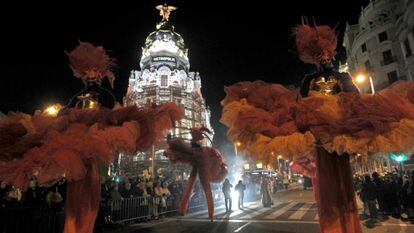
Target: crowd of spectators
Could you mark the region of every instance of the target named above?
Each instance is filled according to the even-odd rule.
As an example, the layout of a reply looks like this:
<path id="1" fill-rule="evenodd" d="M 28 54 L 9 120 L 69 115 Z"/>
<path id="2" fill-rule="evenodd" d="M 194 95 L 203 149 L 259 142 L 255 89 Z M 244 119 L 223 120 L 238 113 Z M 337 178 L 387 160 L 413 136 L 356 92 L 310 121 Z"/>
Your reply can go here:
<path id="1" fill-rule="evenodd" d="M 66 182 L 64 179 L 51 186 L 47 187 L 43 187 L 37 184 L 35 180 L 30 181 L 29 184 L 28 189 L 24 192 L 9 185 L 1 181 L 0 188 L 0 207 L 3 208 L 32 207 L 34 208 L 43 207 L 60 209 L 63 208 L 66 192 Z"/>
<path id="2" fill-rule="evenodd" d="M 128 198 L 142 198 L 141 205 L 148 206 L 149 212 L 149 216 L 148 220 L 153 219 L 159 219 L 159 213 L 162 213 L 166 211 L 168 206 L 168 210 L 178 210 L 179 205 L 182 194 L 186 186 L 186 181 L 169 179 L 158 177 L 153 178 L 151 177 L 146 178 L 140 177 L 136 178 L 121 177 L 104 180 L 102 180 L 102 201 L 106 202 L 110 200 L 114 201 L 121 200 Z M 204 197 L 200 183 L 196 182 L 193 192 L 193 199 L 202 201 Z"/>
<path id="3" fill-rule="evenodd" d="M 389 215 L 390 217 L 414 220 L 414 170 L 410 172 L 407 172 L 403 175 L 396 173 L 389 173 L 381 176 L 376 172 L 372 173 L 372 175 L 356 176 L 354 180 L 355 184 L 355 188 L 364 206 L 364 215 L 372 220 L 378 220 L 387 219 Z"/>
<path id="4" fill-rule="evenodd" d="M 178 209 L 181 197 L 186 185 L 186 181 L 169 179 L 159 177 L 153 178 L 149 177 L 145 178 L 141 177 L 134 178 L 122 177 L 109 177 L 101 179 L 101 209 L 105 211 L 112 208 L 114 214 L 120 213 L 121 202 L 127 199 L 135 199 L 134 205 L 142 211 L 147 218 L 142 220 L 148 220 L 157 219 L 165 215 L 168 211 L 173 212 Z M 66 193 L 66 181 L 64 180 L 56 183 L 49 187 L 42 187 L 34 180 L 29 183 L 29 188 L 24 192 L 2 182 L 0 186 L 0 208 L 7 212 L 11 209 L 20 209 L 25 212 L 28 208 L 34 211 L 41 209 L 49 211 L 53 209 L 55 213 L 58 212 L 63 213 Z M 197 181 L 193 190 L 192 200 L 197 202 L 201 205 L 205 198 L 200 183 Z M 116 203 L 111 208 L 110 203 Z"/>

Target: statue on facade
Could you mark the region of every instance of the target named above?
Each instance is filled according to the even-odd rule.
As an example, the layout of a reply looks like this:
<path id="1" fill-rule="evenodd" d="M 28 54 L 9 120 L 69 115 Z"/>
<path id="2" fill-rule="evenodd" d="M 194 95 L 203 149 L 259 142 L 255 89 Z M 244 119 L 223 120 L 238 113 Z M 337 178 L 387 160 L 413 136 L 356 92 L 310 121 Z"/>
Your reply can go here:
<path id="1" fill-rule="evenodd" d="M 168 4 L 162 4 L 164 5 L 160 5 L 156 6 L 156 9 L 160 11 L 160 17 L 161 15 L 163 19 L 162 20 L 163 22 L 167 22 L 169 19 L 170 13 L 175 10 L 177 9 L 177 7 L 166 5 Z"/>

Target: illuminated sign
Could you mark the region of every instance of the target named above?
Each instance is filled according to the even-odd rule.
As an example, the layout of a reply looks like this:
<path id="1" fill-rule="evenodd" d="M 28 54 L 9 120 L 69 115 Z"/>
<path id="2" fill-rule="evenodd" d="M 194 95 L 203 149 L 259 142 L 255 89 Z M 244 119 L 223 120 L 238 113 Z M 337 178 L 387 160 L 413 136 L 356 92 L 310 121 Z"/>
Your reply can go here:
<path id="1" fill-rule="evenodd" d="M 165 57 L 155 57 L 151 60 L 154 62 L 176 62 L 176 59 L 173 57 L 169 57 L 163 56 Z"/>

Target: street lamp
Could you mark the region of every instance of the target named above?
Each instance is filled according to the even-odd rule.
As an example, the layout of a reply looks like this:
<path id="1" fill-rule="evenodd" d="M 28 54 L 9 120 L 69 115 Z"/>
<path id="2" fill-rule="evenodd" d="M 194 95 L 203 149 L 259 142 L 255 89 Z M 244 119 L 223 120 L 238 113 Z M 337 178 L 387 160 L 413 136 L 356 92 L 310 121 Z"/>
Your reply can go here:
<path id="1" fill-rule="evenodd" d="M 355 81 L 358 83 L 364 83 L 366 81 L 367 77 L 367 75 L 363 73 L 359 73 L 355 78 Z M 375 88 L 374 86 L 372 74 L 371 73 L 368 77 L 370 83 L 371 89 L 372 94 L 375 94 Z"/>
<path id="2" fill-rule="evenodd" d="M 62 107 L 60 104 L 56 104 L 48 106 L 47 106 L 43 112 L 47 115 L 50 116 L 55 117 L 57 116 L 59 112 Z"/>
<path id="3" fill-rule="evenodd" d="M 238 147 L 240 147 L 241 143 L 240 142 L 236 142 L 234 145 L 235 155 L 237 159 L 238 153 Z"/>
<path id="4" fill-rule="evenodd" d="M 278 160 L 278 168 L 280 174 L 281 172 L 281 166 L 280 159 L 282 159 L 282 155 L 278 155 L 277 159 L 278 158 L 277 162 Z"/>

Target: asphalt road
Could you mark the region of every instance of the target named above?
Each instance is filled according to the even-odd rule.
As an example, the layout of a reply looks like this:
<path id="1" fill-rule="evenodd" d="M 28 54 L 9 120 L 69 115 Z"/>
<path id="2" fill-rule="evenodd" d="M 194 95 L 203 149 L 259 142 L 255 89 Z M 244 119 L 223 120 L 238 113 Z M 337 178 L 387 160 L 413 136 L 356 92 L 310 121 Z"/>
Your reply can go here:
<path id="1" fill-rule="evenodd" d="M 279 192 L 273 196 L 274 205 L 270 208 L 263 208 L 260 202 L 254 202 L 246 203 L 243 209 L 235 209 L 229 214 L 225 213 L 225 206 L 216 207 L 214 222 L 210 222 L 207 216 L 207 211 L 201 211 L 182 217 L 174 217 L 143 224 L 136 224 L 110 231 L 112 233 L 187 233 L 208 233 L 212 232 L 223 233 L 315 233 L 320 232 L 318 221 L 317 208 L 316 204 L 313 199 L 311 190 L 303 190 L 299 188 L 295 189 Z M 414 226 L 411 222 L 406 222 L 396 219 L 390 218 L 384 221 L 372 222 L 362 221 L 365 233 L 414 233 Z"/>

